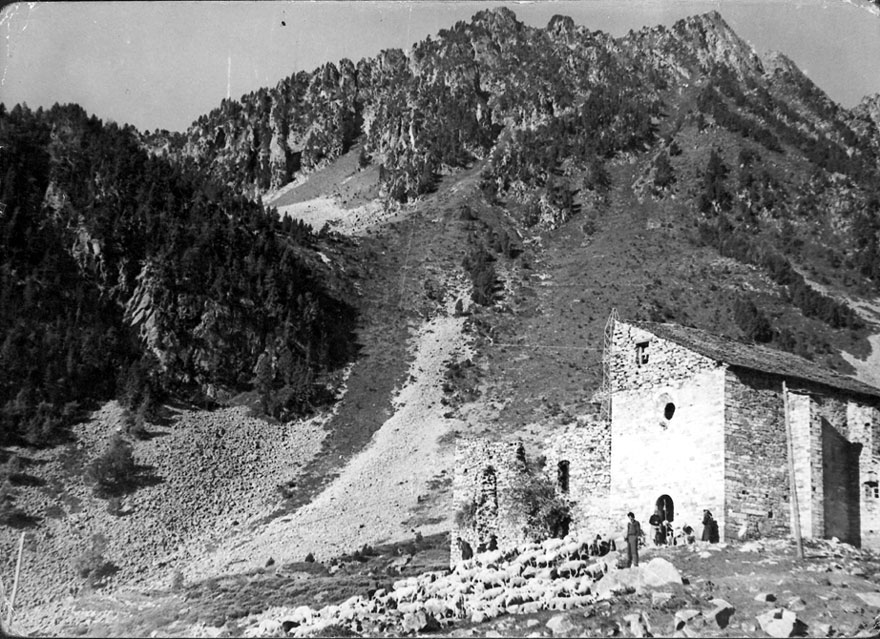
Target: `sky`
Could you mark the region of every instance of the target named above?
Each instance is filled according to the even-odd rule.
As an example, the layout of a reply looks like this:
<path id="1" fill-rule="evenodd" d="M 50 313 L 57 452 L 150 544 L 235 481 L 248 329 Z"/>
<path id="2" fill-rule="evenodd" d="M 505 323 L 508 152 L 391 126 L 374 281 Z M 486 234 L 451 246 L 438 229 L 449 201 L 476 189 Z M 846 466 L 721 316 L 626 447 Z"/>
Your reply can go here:
<path id="1" fill-rule="evenodd" d="M 576 24 L 622 36 L 630 29 L 670 23 L 686 16 L 718 9 L 731 27 L 760 53 L 781 50 L 838 103 L 850 108 L 866 95 L 880 92 L 880 13 L 861 0 L 601 0 L 510 2 L 363 0 L 356 1 L 160 2 L 38 2 L 7 5 L 0 14 L 0 98 L 7 107 L 22 101 L 32 108 L 73 101 L 103 119 L 132 124 L 141 129 L 183 130 L 200 115 L 216 107 L 225 96 L 235 99 L 262 86 L 275 86 L 283 77 L 346 57 L 355 61 L 389 48 L 404 48 L 485 8 L 508 6 L 525 24 L 544 27 L 554 14 L 570 15 Z"/>

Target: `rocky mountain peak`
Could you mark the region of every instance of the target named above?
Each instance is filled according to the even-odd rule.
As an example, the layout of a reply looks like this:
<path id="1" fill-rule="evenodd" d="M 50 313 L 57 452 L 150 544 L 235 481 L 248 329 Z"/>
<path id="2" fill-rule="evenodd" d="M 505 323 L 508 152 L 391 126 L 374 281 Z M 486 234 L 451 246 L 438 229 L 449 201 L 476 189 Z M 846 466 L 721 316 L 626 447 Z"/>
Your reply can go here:
<path id="1" fill-rule="evenodd" d="M 552 36 L 568 36 L 572 34 L 576 31 L 576 26 L 572 18 L 568 16 L 564 16 L 557 14 L 551 18 L 547 26 L 547 31 Z"/>
<path id="2" fill-rule="evenodd" d="M 475 14 L 472 19 L 472 24 L 481 26 L 491 31 L 518 30 L 523 28 L 524 24 L 518 20 L 515 13 L 507 7 L 498 7 L 491 9 L 484 10 Z"/>
<path id="3" fill-rule="evenodd" d="M 770 51 L 763 56 L 762 59 L 766 75 L 771 76 L 778 74 L 788 75 L 793 78 L 805 78 L 803 73 L 790 58 L 778 51 Z"/>
<path id="4" fill-rule="evenodd" d="M 865 96 L 862 100 L 852 111 L 856 116 L 873 121 L 876 126 L 880 127 L 880 93 L 872 95 Z"/>
<path id="5" fill-rule="evenodd" d="M 741 78 L 749 75 L 763 73 L 763 68 L 760 59 L 750 45 L 736 34 L 716 10 L 704 14 L 688 17 L 676 22 L 671 29 L 680 44 L 691 50 L 704 65 L 710 67 L 716 64 L 722 64 L 729 67 Z"/>

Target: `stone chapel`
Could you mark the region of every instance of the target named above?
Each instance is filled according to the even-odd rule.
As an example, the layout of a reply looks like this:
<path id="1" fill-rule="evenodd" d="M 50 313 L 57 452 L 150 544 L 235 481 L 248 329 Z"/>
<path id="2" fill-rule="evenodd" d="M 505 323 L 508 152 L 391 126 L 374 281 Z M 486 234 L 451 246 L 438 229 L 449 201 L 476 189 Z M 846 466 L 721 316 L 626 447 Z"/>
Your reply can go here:
<path id="1" fill-rule="evenodd" d="M 648 518 L 659 508 L 676 527 L 687 523 L 700 534 L 703 509 L 710 510 L 718 522 L 721 540 L 791 535 L 794 514 L 789 483 L 789 431 L 801 532 L 804 538 L 837 538 L 847 543 L 880 547 L 880 464 L 880 389 L 821 367 L 799 356 L 758 345 L 744 344 L 697 329 L 671 324 L 615 322 L 613 326 L 608 364 L 610 401 L 608 419 L 590 421 L 549 435 L 543 467 L 572 505 L 571 533 L 622 536 L 627 512 L 633 511 L 646 530 Z M 469 503 L 477 505 L 474 525 L 458 528 L 452 534 L 452 562 L 459 558 L 457 543 L 459 537 L 476 549 L 489 539 L 500 548 L 515 546 L 526 538 L 522 515 L 506 488 L 529 469 L 521 443 L 471 440 L 459 443 L 453 490 L 454 509 Z"/>

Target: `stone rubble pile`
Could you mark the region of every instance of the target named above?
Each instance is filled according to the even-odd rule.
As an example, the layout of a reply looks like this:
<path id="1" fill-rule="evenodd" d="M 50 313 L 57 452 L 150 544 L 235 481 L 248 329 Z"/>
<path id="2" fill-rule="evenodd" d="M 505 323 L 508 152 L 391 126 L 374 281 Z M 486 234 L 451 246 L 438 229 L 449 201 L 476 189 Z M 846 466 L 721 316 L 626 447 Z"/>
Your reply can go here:
<path id="1" fill-rule="evenodd" d="M 39 462 L 33 475 L 46 484 L 21 487 L 18 502 L 28 513 L 40 519 L 40 526 L 28 530 L 22 572 L 28 578 L 17 597 L 23 609 L 52 603 L 82 591 L 86 581 L 75 570 L 76 561 L 91 549 L 94 535 L 100 535 L 107 541 L 103 556 L 118 569 L 113 583 L 140 583 L 148 578 L 157 587 L 167 587 L 174 570 L 185 567 L 187 562 L 198 564 L 206 546 L 217 538 L 226 538 L 275 506 L 281 497 L 276 488 L 318 453 L 325 434 L 321 418 L 283 424 L 267 422 L 251 417 L 243 406 L 210 411 L 182 410 L 170 426 L 148 425 L 152 438 L 133 442 L 135 459 L 147 480 L 138 489 L 122 497 L 122 517 L 108 513 L 107 500 L 97 497 L 82 475 L 90 460 L 102 453 L 122 425 L 122 408 L 110 401 L 89 420 L 73 427 L 74 440 L 65 456 L 49 450 L 28 454 Z M 0 526 L 0 554 L 16 547 L 19 531 Z M 45 623 L 44 614 L 34 609 L 33 625 Z"/>
<path id="2" fill-rule="evenodd" d="M 640 592 L 646 587 L 682 582 L 681 576 L 671 563 L 662 558 L 655 558 L 638 568 L 618 570 L 619 555 L 615 552 L 602 557 L 590 557 L 589 551 L 590 540 L 565 538 L 526 545 L 508 552 L 490 551 L 460 563 L 450 573 L 430 572 L 396 581 L 391 590 L 378 589 L 368 597 L 354 596 L 339 605 L 331 605 L 318 610 L 303 606 L 282 613 L 276 610 L 272 618 L 258 620 L 243 633 L 249 637 L 278 636 L 279 632 L 293 637 L 306 637 L 331 626 L 348 628 L 356 632 L 371 635 L 385 633 L 397 634 L 444 629 L 461 620 L 481 623 L 505 614 L 523 614 L 549 610 L 564 611 L 607 599 L 621 593 Z"/>

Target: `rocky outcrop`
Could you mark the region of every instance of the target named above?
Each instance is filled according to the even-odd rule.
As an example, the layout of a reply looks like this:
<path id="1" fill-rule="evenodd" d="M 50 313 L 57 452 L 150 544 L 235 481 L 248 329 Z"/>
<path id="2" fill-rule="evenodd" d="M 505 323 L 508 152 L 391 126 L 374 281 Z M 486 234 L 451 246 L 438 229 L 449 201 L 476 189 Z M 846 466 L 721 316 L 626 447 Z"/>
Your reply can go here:
<path id="1" fill-rule="evenodd" d="M 462 167 L 489 154 L 502 133 L 537 127 L 577 109 L 598 85 L 622 83 L 639 87 L 643 102 L 655 101 L 665 89 L 724 72 L 749 85 L 762 88 L 786 78 L 792 94 L 822 94 L 786 57 L 772 54 L 763 60 L 728 26 L 717 11 L 684 19 L 669 27 L 646 28 L 617 39 L 575 24 L 571 18 L 555 15 L 545 29 L 525 26 L 508 8 L 477 12 L 469 23 L 462 22 L 432 38 L 416 44 L 408 53 L 393 49 L 354 64 L 348 60 L 293 75 L 272 88 L 263 88 L 236 101 L 226 99 L 212 112 L 199 118 L 182 137 L 161 136 L 148 142 L 153 147 L 172 145 L 177 156 L 191 158 L 214 176 L 254 196 L 274 191 L 346 151 L 360 135 L 365 139 L 365 154 L 383 166 L 381 177 L 387 196 L 403 201 L 431 190 L 444 167 Z"/>

